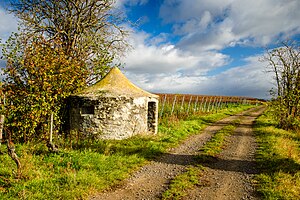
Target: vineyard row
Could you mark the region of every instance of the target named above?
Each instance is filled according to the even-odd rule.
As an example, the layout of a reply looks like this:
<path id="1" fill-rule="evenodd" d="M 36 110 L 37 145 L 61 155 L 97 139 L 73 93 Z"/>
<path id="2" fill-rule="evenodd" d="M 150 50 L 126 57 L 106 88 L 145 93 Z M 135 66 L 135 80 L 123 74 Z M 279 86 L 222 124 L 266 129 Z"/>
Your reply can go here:
<path id="1" fill-rule="evenodd" d="M 213 96 L 195 95 L 173 94 L 157 94 L 159 97 L 159 117 L 161 118 L 167 116 L 178 115 L 176 116 L 182 115 L 199 112 L 204 113 L 213 112 L 217 112 L 222 109 L 241 104 L 258 104 L 262 102 L 258 99 L 246 97 L 224 96 Z"/>

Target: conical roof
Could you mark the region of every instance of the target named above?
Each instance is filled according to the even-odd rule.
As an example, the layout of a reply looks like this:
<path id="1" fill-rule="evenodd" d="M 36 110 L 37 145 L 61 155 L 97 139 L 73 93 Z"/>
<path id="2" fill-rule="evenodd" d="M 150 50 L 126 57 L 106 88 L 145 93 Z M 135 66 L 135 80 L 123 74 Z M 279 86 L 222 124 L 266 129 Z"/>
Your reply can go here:
<path id="1" fill-rule="evenodd" d="M 80 96 L 122 96 L 122 95 L 138 97 L 154 97 L 158 98 L 158 96 L 145 91 L 131 83 L 121 71 L 116 67 L 115 67 L 110 70 L 110 71 L 105 77 L 93 85 L 78 93 L 77 95 Z"/>

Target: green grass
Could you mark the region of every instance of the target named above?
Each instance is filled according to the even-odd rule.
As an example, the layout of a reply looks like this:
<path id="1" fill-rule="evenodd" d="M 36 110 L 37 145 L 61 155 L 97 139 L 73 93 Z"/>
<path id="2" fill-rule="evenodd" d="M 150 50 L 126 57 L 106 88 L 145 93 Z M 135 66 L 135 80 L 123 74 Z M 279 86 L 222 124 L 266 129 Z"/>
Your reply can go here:
<path id="1" fill-rule="evenodd" d="M 276 128 L 277 124 L 276 121 L 272 120 L 270 112 L 266 112 L 256 120 L 255 131 L 259 147 L 256 154 L 256 158 L 261 172 L 256 177 L 257 185 L 257 189 L 264 199 L 300 199 L 300 133 L 288 131 Z"/>
<path id="2" fill-rule="evenodd" d="M 232 134 L 236 127 L 239 123 L 237 119 L 236 121 L 231 124 L 235 124 L 233 125 L 228 125 L 224 127 L 219 131 L 205 144 L 201 150 L 201 154 L 197 157 L 204 162 L 206 158 L 214 157 L 220 153 L 221 153 L 227 141 L 229 135 L 230 136 Z"/>
<path id="3" fill-rule="evenodd" d="M 36 155 L 29 152 L 22 152 L 20 158 L 23 166 L 21 179 L 14 179 L 13 173 L 14 165 L 6 155 L 0 157 L 0 177 L 10 180 L 7 182 L 0 182 L 0 188 L 2 188 L 0 195 L 0 199 L 66 199 L 83 198 L 87 196 L 90 192 L 103 189 L 107 186 L 117 183 L 117 181 L 127 177 L 129 172 L 133 171 L 135 166 L 141 164 L 143 159 L 134 154 L 130 155 L 120 155 L 116 154 L 108 156 L 92 151 L 85 150 L 83 151 L 70 150 L 55 154 Z"/>
<path id="4" fill-rule="evenodd" d="M 156 136 L 148 137 L 142 137 L 138 136 L 128 139 L 120 141 L 113 140 L 99 141 L 94 141 L 88 140 L 73 144 L 73 148 L 68 148 L 68 141 L 60 148 L 61 152 L 57 154 L 48 153 L 46 146 L 43 144 L 16 144 L 16 151 L 20 158 L 22 165 L 22 176 L 17 178 L 15 164 L 6 153 L 6 149 L 3 144 L 0 149 L 3 154 L 0 154 L 0 199 L 86 199 L 89 195 L 119 184 L 132 173 L 148 161 L 165 152 L 171 147 L 177 145 L 191 134 L 196 134 L 210 123 L 232 114 L 237 113 L 249 108 L 249 106 L 241 106 L 215 114 L 204 116 L 191 116 L 185 120 L 175 120 L 171 123 L 161 123 L 159 127 L 159 132 Z"/>
<path id="5" fill-rule="evenodd" d="M 200 181 L 200 177 L 201 177 L 203 172 L 205 169 L 200 165 L 196 167 L 192 166 L 186 169 L 186 172 L 183 173 L 177 176 L 172 180 L 168 189 L 163 193 L 162 198 L 163 200 L 167 200 L 172 199 L 172 200 L 179 199 L 185 196 L 186 196 L 186 190 L 193 188 L 195 186 L 203 186 L 207 184 L 205 183 Z"/>

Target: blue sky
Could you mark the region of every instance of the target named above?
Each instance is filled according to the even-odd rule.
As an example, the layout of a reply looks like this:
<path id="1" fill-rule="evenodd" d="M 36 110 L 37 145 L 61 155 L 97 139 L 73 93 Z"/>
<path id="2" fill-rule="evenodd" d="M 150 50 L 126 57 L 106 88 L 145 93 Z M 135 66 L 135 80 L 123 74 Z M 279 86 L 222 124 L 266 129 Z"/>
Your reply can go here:
<path id="1" fill-rule="evenodd" d="M 300 0 L 257 0 L 253 1 L 237 0 L 117 0 L 116 8 L 124 12 L 125 16 L 137 26 L 128 23 L 124 24 L 131 32 L 128 40 L 133 47 L 131 51 L 126 53 L 126 57 L 121 58 L 123 65 L 123 71 L 132 82 L 144 89 L 154 92 L 201 94 L 216 95 L 223 95 L 248 96 L 262 98 L 269 98 L 268 91 L 273 87 L 272 80 L 272 75 L 265 72 L 267 64 L 258 61 L 263 55 L 265 47 L 270 47 L 287 38 L 299 38 L 300 30 Z M 0 38 L 6 39 L 11 32 L 16 30 L 16 19 L 4 11 L 0 3 Z"/>
<path id="2" fill-rule="evenodd" d="M 287 38 L 295 38 L 300 32 L 300 0 L 257 0 L 253 1 L 235 0 L 124 0 L 118 2 L 118 7 L 125 12 L 130 20 L 139 22 L 137 27 L 130 27 L 133 33 L 130 40 L 134 48 L 124 60 L 124 70 L 129 78 L 139 86 L 148 90 L 157 92 L 186 93 L 217 95 L 227 95 L 250 96 L 261 98 L 268 98 L 269 90 L 273 87 L 271 74 L 265 73 L 267 64 L 258 61 L 263 55 L 266 47 L 270 47 Z"/>

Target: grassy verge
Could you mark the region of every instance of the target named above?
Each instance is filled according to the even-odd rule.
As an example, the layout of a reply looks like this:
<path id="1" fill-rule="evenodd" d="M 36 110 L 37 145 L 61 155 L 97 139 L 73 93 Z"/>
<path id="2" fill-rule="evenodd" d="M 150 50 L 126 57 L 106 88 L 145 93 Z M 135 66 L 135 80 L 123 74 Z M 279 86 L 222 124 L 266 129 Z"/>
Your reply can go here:
<path id="1" fill-rule="evenodd" d="M 262 116 L 257 119 L 255 127 L 255 131 L 259 147 L 257 151 L 257 160 L 261 173 L 256 176 L 257 184 L 257 189 L 261 194 L 264 199 L 300 199 L 300 133 L 284 131 L 284 130 L 276 128 L 276 122 L 272 120 L 271 116 L 269 112 L 265 112 Z"/>
<path id="2" fill-rule="evenodd" d="M 173 199 L 179 199 L 186 195 L 188 190 L 196 186 L 204 186 L 208 183 L 204 182 L 201 182 L 200 179 L 205 169 L 201 164 L 197 166 L 192 166 L 186 169 L 187 171 L 175 177 L 171 182 L 168 189 L 164 192 L 162 196 L 164 200 Z M 201 154 L 197 156 L 197 160 L 202 163 L 210 160 L 220 153 L 225 145 L 228 137 L 232 134 L 236 127 L 239 123 L 239 120 L 235 120 L 231 125 L 226 126 L 216 133 L 211 139 L 211 140 L 206 143 L 201 150 Z"/>
<path id="3" fill-rule="evenodd" d="M 120 141 L 111 140 L 101 141 L 82 141 L 75 145 L 71 149 L 66 146 L 57 154 L 48 153 L 44 144 L 16 144 L 16 151 L 23 166 L 22 171 L 22 176 L 18 178 L 15 176 L 16 167 L 12 160 L 7 156 L 5 146 L 1 146 L 0 151 L 5 154 L 0 154 L 0 199 L 86 199 L 88 195 L 92 194 L 119 183 L 135 170 L 156 156 L 164 152 L 169 148 L 178 144 L 191 134 L 196 134 L 208 124 L 227 116 L 249 108 L 249 106 L 241 106 L 215 114 L 204 116 L 192 116 L 184 121 L 176 121 L 172 123 L 162 123 L 159 127 L 159 134 L 151 137 L 135 137 Z"/>

